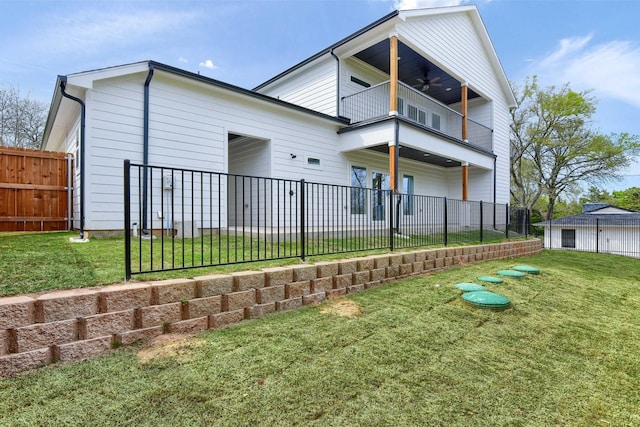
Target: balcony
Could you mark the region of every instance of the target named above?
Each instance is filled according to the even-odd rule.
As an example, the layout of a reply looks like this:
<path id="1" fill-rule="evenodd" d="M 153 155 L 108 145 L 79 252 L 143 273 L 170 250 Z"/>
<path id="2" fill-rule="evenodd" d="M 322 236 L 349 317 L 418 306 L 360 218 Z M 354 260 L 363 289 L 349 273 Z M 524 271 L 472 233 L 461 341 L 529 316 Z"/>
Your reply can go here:
<path id="1" fill-rule="evenodd" d="M 462 130 L 463 116 L 458 112 L 417 90 L 399 81 L 398 86 L 398 114 L 411 121 L 425 127 L 458 140 L 462 142 Z M 390 109 L 389 102 L 390 82 L 386 81 L 357 93 L 342 98 L 342 114 L 350 119 L 352 124 L 388 117 Z M 493 130 L 472 120 L 467 119 L 468 143 L 487 152 L 493 152 Z"/>

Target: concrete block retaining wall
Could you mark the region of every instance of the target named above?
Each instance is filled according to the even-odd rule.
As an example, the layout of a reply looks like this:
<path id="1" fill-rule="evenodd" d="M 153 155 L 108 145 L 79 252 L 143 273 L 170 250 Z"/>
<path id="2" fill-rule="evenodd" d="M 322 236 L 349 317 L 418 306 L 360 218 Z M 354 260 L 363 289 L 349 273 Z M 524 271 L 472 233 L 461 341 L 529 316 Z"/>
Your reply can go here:
<path id="1" fill-rule="evenodd" d="M 19 296 L 0 298 L 0 376 L 6 376 L 55 361 L 76 361 L 97 356 L 116 346 L 144 342 L 164 333 L 192 333 L 219 328 L 248 319 L 259 318 L 274 312 L 288 310 L 370 288 L 413 275 L 425 274 L 463 264 L 535 254 L 543 250 L 540 239 L 493 244 L 425 250 L 370 256 L 347 260 L 317 263 L 313 265 L 299 265 L 200 277 L 115 285 L 98 288 L 58 291 L 36 296 Z"/>

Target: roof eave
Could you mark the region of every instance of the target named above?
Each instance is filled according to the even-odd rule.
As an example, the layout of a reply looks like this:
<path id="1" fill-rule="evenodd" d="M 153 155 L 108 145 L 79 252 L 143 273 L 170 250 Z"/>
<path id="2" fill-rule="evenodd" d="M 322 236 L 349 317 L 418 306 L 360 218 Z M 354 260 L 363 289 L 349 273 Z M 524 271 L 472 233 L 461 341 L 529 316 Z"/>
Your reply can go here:
<path id="1" fill-rule="evenodd" d="M 252 89 L 254 91 L 258 91 L 264 88 L 310 63 L 330 53 L 337 48 L 351 41 L 399 15 L 400 11 L 396 10 L 342 39 L 334 44 L 284 71 Z"/>
<path id="2" fill-rule="evenodd" d="M 149 65 L 156 69 L 187 78 L 237 93 L 242 95 L 290 109 L 315 116 L 319 118 L 331 121 L 341 125 L 349 125 L 348 118 L 332 116 L 291 103 L 250 90 L 214 79 L 154 61 L 149 61 Z"/>
<path id="3" fill-rule="evenodd" d="M 40 146 L 40 150 L 44 150 L 45 147 L 54 125 L 55 119 L 57 116 L 60 106 L 63 97 L 61 89 L 61 81 L 65 76 L 58 75 L 56 80 L 56 84 L 54 90 L 44 130 L 42 140 Z"/>

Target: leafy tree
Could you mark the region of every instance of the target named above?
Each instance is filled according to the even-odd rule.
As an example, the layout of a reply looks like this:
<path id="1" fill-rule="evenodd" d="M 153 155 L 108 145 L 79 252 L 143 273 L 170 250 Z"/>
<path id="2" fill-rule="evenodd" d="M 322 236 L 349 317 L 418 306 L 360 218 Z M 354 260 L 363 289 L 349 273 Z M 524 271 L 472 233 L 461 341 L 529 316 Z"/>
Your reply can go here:
<path id="1" fill-rule="evenodd" d="M 512 111 L 511 136 L 511 165 L 512 197 L 517 204 L 532 208 L 544 194 L 547 200 L 546 218 L 551 219 L 554 215 L 555 204 L 563 193 L 577 192 L 581 183 L 597 183 L 617 178 L 620 172 L 629 165 L 629 160 L 640 148 L 640 141 L 637 135 L 622 134 L 602 135 L 593 128 L 591 119 L 595 111 L 595 100 L 589 93 L 572 91 L 567 84 L 559 89 L 555 87 L 540 88 L 535 76 L 526 80 L 523 88 L 513 87 L 519 107 Z"/>
<path id="2" fill-rule="evenodd" d="M 625 190 L 619 191 L 614 191 L 611 197 L 611 202 L 608 203 L 618 207 L 635 211 L 640 212 L 640 187 L 632 187 Z"/>
<path id="3" fill-rule="evenodd" d="M 600 188 L 596 186 L 590 186 L 586 193 L 580 198 L 580 204 L 583 204 L 591 202 L 597 202 L 606 203 L 614 205 L 612 201 L 612 195 L 606 190 Z"/>
<path id="4" fill-rule="evenodd" d="M 47 106 L 41 102 L 22 96 L 17 88 L 11 87 L 6 88 L 0 88 L 0 146 L 10 146 L 24 148 L 38 148 L 42 139 L 46 118 Z"/>

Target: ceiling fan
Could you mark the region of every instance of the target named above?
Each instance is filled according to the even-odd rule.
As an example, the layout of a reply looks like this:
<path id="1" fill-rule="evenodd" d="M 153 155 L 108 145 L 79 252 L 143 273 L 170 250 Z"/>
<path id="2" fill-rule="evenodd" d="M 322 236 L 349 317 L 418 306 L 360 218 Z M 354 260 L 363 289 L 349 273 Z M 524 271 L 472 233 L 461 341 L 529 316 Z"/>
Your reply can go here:
<path id="1" fill-rule="evenodd" d="M 434 77 L 433 79 L 429 79 L 428 76 L 428 72 L 424 73 L 424 78 L 419 78 L 415 79 L 420 83 L 412 87 L 417 88 L 422 92 L 426 92 L 432 87 L 438 87 L 443 85 L 437 81 L 441 80 L 439 76 Z"/>

